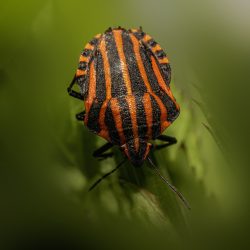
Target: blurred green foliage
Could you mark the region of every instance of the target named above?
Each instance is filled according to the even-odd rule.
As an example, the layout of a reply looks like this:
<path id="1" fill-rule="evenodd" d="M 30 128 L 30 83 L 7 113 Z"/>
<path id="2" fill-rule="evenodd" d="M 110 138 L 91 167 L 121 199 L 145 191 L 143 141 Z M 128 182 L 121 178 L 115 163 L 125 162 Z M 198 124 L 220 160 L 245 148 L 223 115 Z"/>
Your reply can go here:
<path id="1" fill-rule="evenodd" d="M 1 156 L 1 226 L 5 232 L 0 243 L 19 249 L 23 247 L 36 249 L 37 244 L 44 248 L 50 244 L 61 245 L 68 249 L 127 248 L 163 249 L 173 246 L 220 248 L 235 243 L 239 249 L 246 242 L 248 226 L 249 127 L 250 120 L 248 116 L 249 106 L 249 20 L 248 15 L 249 3 L 240 0 L 240 4 L 223 1 L 151 1 L 66 1 L 51 0 L 41 1 L 17 1 L 1 2 L 0 80 L 1 138 L 0 142 Z M 178 144 L 156 153 L 152 157 L 162 171 L 190 202 L 192 209 L 187 211 L 177 197 L 145 166 L 136 169 L 128 163 L 118 172 L 104 181 L 90 193 L 86 192 L 91 183 L 115 166 L 122 159 L 119 150 L 115 149 L 115 158 L 100 162 L 91 156 L 94 149 L 105 142 L 93 134 L 75 120 L 75 114 L 83 109 L 84 104 L 67 96 L 66 89 L 74 74 L 80 51 L 92 37 L 110 27 L 119 26 L 130 28 L 141 26 L 159 42 L 166 51 L 171 61 L 173 76 L 172 86 L 174 94 L 181 107 L 181 115 L 165 133 L 178 138 Z"/>

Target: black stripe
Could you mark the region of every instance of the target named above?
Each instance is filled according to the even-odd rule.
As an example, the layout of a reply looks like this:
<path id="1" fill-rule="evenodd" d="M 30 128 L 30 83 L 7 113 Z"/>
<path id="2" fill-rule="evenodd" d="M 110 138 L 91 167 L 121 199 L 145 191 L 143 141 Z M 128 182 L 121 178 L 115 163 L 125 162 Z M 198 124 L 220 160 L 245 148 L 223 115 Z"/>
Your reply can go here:
<path id="1" fill-rule="evenodd" d="M 142 31 L 137 30 L 139 31 L 133 33 L 136 37 L 138 40 L 142 40 L 143 38 L 146 34 Z"/>
<path id="2" fill-rule="evenodd" d="M 106 95 L 106 88 L 104 70 L 102 55 L 101 55 L 100 51 L 97 51 L 96 57 L 94 58 L 94 62 L 96 78 L 96 98 L 93 102 L 91 106 L 88 114 L 88 118 L 87 127 L 92 131 L 96 133 L 100 133 L 99 116 L 100 112 L 104 99 L 105 101 Z M 90 70 L 89 70 L 88 74 L 88 78 L 89 78 Z"/>
<path id="3" fill-rule="evenodd" d="M 154 97 L 150 95 L 151 102 L 152 108 L 152 139 L 154 139 L 158 137 L 160 135 L 161 131 L 161 111 Z"/>
<path id="4" fill-rule="evenodd" d="M 153 91 L 153 92 L 157 93 L 161 90 L 160 89 L 157 79 L 155 75 L 152 67 L 152 63 L 150 59 L 149 53 L 152 53 L 149 49 L 144 46 L 140 48 L 140 53 L 144 66 L 148 79 L 148 80 Z"/>
<path id="5" fill-rule="evenodd" d="M 113 34 L 114 33 L 106 33 L 105 36 L 106 48 L 109 62 L 110 66 L 111 80 L 111 93 L 112 97 L 117 97 L 122 96 L 127 94 L 127 90 L 124 82 L 122 69 L 121 68 L 121 64 L 120 60 L 116 46 L 115 40 Z"/>
<path id="6" fill-rule="evenodd" d="M 150 58 L 150 55 L 153 55 L 151 51 L 147 50 L 140 49 L 140 54 L 141 54 L 144 65 L 148 78 L 150 84 L 152 88 L 152 89 L 159 98 L 160 98 L 167 110 L 167 121 L 171 121 L 170 122 L 174 121 L 177 117 L 179 113 L 174 103 L 171 99 L 160 87 L 156 77 L 154 71 L 152 67 L 152 62 Z"/>
<path id="7" fill-rule="evenodd" d="M 104 68 L 103 59 L 100 51 L 98 49 L 96 55 L 96 56 L 94 60 L 95 62 L 96 80 L 96 98 L 99 100 L 104 101 L 106 98 L 106 86 L 105 77 Z"/>
<path id="8" fill-rule="evenodd" d="M 92 51 L 93 50 L 88 49 L 84 49 L 81 54 L 82 56 L 87 57 L 91 55 Z"/>
<path id="9" fill-rule="evenodd" d="M 147 126 L 146 115 L 143 100 L 143 96 L 139 95 L 135 95 L 136 107 L 137 122 L 138 130 L 138 134 L 139 138 L 145 138 L 147 133 Z"/>
<path id="10" fill-rule="evenodd" d="M 159 50 L 155 52 L 156 56 L 160 59 L 164 59 L 162 58 L 166 57 L 166 55 L 164 51 L 163 50 Z"/>
<path id="11" fill-rule="evenodd" d="M 105 123 L 108 129 L 110 138 L 112 143 L 115 144 L 120 145 L 120 138 L 117 130 L 115 125 L 115 121 L 112 112 L 110 102 L 109 102 L 107 106 L 107 108 L 105 114 Z"/>
<path id="12" fill-rule="evenodd" d="M 129 153 L 130 161 L 136 166 L 141 166 L 143 162 L 143 158 L 144 158 L 147 146 L 147 142 L 145 140 L 139 139 L 139 148 L 137 152 L 136 152 L 133 141 L 129 141 L 127 144 L 128 149 Z"/>
<path id="13" fill-rule="evenodd" d="M 170 85 L 171 79 L 171 69 L 170 64 L 166 63 L 168 64 L 160 64 L 160 68 L 162 69 L 162 75 L 168 86 Z"/>
<path id="14" fill-rule="evenodd" d="M 78 69 L 82 70 L 86 70 L 87 68 L 88 63 L 84 61 L 80 61 L 78 67 Z"/>
<path id="15" fill-rule="evenodd" d="M 90 78 L 85 76 L 87 75 L 82 75 L 78 77 L 77 76 L 76 80 L 80 88 L 80 91 L 83 96 L 86 97 L 86 96 L 88 92 L 88 88 L 89 84 L 87 79 Z"/>
<path id="16" fill-rule="evenodd" d="M 100 132 L 100 128 L 98 120 L 100 111 L 102 104 L 102 102 L 98 102 L 94 101 L 93 102 L 90 108 L 88 115 L 88 119 L 87 126 L 91 131 L 95 133 L 99 133 Z"/>
<path id="17" fill-rule="evenodd" d="M 153 39 L 151 39 L 148 41 L 147 42 L 150 47 L 155 47 L 157 44 L 157 42 Z"/>
<path id="18" fill-rule="evenodd" d="M 146 150 L 147 146 L 147 142 L 140 139 L 139 144 L 139 150 L 137 154 L 137 157 L 141 162 L 144 157 Z"/>
<path id="19" fill-rule="evenodd" d="M 171 79 L 171 68 L 169 63 L 165 64 L 167 63 L 159 63 L 158 59 L 160 59 L 162 59 L 166 57 L 166 55 L 164 51 L 162 50 L 157 50 L 159 51 L 155 51 L 157 52 L 155 53 L 157 57 L 156 62 L 158 67 L 165 82 L 167 86 L 169 86 Z M 152 55 L 153 57 L 153 54 Z"/>
<path id="20" fill-rule="evenodd" d="M 130 37 L 128 32 L 123 32 L 122 35 L 123 43 L 123 47 L 126 60 L 130 78 L 131 82 L 131 86 L 133 94 L 134 93 L 143 93 L 147 92 L 147 89 L 141 76 L 138 66 L 136 58 L 134 53 L 133 44 Z"/>
<path id="21" fill-rule="evenodd" d="M 179 110 L 177 108 L 175 104 L 172 100 L 165 92 L 161 91 L 158 95 L 159 97 L 162 101 L 167 110 L 167 121 L 172 122 L 177 118 L 179 114 Z"/>
<path id="22" fill-rule="evenodd" d="M 94 46 L 97 45 L 97 44 L 99 40 L 99 38 L 94 38 L 88 43 Z"/>
<path id="23" fill-rule="evenodd" d="M 126 141 L 127 142 L 134 139 L 133 131 L 132 126 L 132 122 L 129 107 L 126 99 L 124 98 L 126 97 L 119 97 L 118 99 L 120 114 L 121 115 L 123 131 Z"/>
<path id="24" fill-rule="evenodd" d="M 163 50 L 159 50 L 155 52 L 155 54 L 157 58 L 155 58 L 160 71 L 163 78 L 167 86 L 169 86 L 171 79 L 171 68 L 169 63 L 165 64 L 166 63 L 159 63 L 158 59 L 162 59 L 166 57 L 166 55 L 164 51 Z M 147 54 L 149 59 L 152 65 L 152 63 L 150 57 L 150 56 L 154 56 L 153 52 L 151 50 L 147 50 Z"/>

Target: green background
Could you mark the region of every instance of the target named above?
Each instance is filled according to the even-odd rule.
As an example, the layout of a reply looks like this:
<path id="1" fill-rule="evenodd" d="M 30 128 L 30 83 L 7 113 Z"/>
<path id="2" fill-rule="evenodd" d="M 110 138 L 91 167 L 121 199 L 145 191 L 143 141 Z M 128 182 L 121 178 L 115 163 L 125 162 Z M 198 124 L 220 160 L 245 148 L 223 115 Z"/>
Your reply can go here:
<path id="1" fill-rule="evenodd" d="M 34 246 L 61 245 L 69 249 L 138 249 L 166 249 L 175 246 L 204 248 L 234 246 L 238 249 L 247 244 L 249 200 L 249 94 L 249 75 L 250 49 L 249 16 L 250 4 L 246 1 L 166 1 L 162 0 L 152 1 L 133 0 L 121 1 L 61 1 L 57 0 L 27 1 L 1 1 L 0 6 L 0 92 L 1 130 L 0 150 L 1 177 L 0 188 L 1 200 L 0 213 L 3 232 L 0 244 L 18 249 L 22 247 L 38 249 Z M 91 133 L 81 124 L 75 120 L 75 114 L 83 110 L 83 103 L 68 96 L 66 90 L 76 70 L 79 55 L 85 44 L 95 35 L 111 27 L 136 28 L 140 26 L 160 43 L 170 58 L 172 69 L 172 90 L 181 108 L 181 115 L 165 133 L 178 138 L 178 144 L 152 155 L 153 159 L 164 174 L 187 198 L 192 208 L 189 212 L 167 186 L 145 166 L 136 169 L 129 163 L 91 192 L 87 192 L 89 186 L 100 176 L 113 168 L 122 158 L 119 150 L 115 150 L 115 158 L 100 162 L 92 157 L 92 151 L 106 141 Z"/>

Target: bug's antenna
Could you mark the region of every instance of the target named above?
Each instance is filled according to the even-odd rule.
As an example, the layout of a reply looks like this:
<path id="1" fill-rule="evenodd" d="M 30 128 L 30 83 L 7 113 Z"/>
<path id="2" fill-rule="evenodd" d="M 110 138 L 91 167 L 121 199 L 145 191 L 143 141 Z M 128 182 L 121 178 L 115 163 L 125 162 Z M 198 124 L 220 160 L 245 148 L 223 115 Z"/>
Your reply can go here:
<path id="1" fill-rule="evenodd" d="M 152 167 L 151 167 L 160 178 L 171 188 L 174 193 L 176 193 L 181 200 L 188 209 L 191 209 L 188 202 L 187 201 L 181 193 L 171 184 L 169 182 L 166 178 L 163 177 L 160 171 L 156 166 L 151 159 L 152 158 L 147 157 L 148 161 Z"/>
<path id="2" fill-rule="evenodd" d="M 109 172 L 104 175 L 99 179 L 90 187 L 88 191 L 90 191 L 97 186 L 100 182 L 111 174 L 115 172 L 117 170 L 125 163 L 127 159 L 126 158 L 115 167 L 117 168 L 115 168 Z"/>

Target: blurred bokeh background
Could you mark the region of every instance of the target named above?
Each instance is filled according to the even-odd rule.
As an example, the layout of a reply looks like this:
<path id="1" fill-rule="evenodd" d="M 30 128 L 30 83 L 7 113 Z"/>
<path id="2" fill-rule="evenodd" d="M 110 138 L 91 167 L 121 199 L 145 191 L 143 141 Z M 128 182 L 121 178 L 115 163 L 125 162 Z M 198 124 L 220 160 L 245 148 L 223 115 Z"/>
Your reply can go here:
<path id="1" fill-rule="evenodd" d="M 249 132 L 250 122 L 249 115 L 250 17 L 250 3 L 246 0 L 178 1 L 157 0 L 153 1 L 131 0 L 88 1 L 80 0 L 65 1 L 53 0 L 21 1 L 13 0 L 0 2 L 0 109 L 1 113 L 0 132 L 1 172 L 0 191 L 1 197 L 0 218 L 2 230 L 0 242 L 2 249 L 12 248 L 17 249 L 45 249 L 49 246 L 62 246 L 68 249 L 166 249 L 176 245 L 195 248 L 236 246 L 240 250 L 247 243 L 249 228 Z M 83 103 L 68 97 L 66 89 L 76 70 L 79 55 L 85 44 L 95 35 L 111 27 L 135 28 L 140 26 L 160 43 L 170 58 L 172 69 L 171 87 L 181 107 L 181 115 L 165 133 L 177 137 L 179 144 L 156 153 L 152 157 L 161 170 L 190 202 L 192 209 L 188 211 L 173 193 L 146 166 L 136 169 L 128 163 L 118 172 L 104 181 L 93 192 L 87 193 L 89 185 L 102 175 L 113 168 L 121 159 L 120 150 L 116 150 L 115 158 L 100 162 L 92 157 L 92 151 L 105 142 L 88 131 L 83 125 L 75 120 L 75 114 L 83 110 Z"/>

